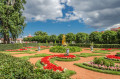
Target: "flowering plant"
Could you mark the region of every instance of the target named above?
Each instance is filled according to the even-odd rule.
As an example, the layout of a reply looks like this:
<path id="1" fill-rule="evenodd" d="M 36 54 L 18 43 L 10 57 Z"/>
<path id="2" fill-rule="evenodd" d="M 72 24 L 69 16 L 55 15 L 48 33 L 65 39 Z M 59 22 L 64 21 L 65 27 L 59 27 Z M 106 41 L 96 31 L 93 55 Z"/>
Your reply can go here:
<path id="1" fill-rule="evenodd" d="M 64 70 L 62 67 L 54 65 L 55 64 L 50 63 L 49 59 L 50 61 L 50 59 L 55 57 L 64 58 L 75 58 L 77 56 L 71 55 L 67 56 L 61 55 L 50 55 L 52 56 L 47 56 L 41 59 L 41 63 L 46 65 L 42 67 L 45 69 L 50 69 L 48 70 L 53 69 L 53 71 L 59 71 L 57 70 L 62 71 Z"/>

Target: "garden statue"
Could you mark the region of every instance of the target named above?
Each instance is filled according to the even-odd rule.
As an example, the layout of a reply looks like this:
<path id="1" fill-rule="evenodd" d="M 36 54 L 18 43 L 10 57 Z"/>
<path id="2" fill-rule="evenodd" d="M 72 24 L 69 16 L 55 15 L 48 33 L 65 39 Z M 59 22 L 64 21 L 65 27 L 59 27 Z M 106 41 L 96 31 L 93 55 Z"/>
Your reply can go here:
<path id="1" fill-rule="evenodd" d="M 67 47 L 66 51 L 66 55 L 69 56 L 69 49 Z"/>
<path id="2" fill-rule="evenodd" d="M 93 50 L 93 42 L 92 41 L 90 48 L 92 52 Z"/>
<path id="3" fill-rule="evenodd" d="M 63 46 L 67 46 L 66 42 L 65 35 L 63 35 L 62 40 L 62 44 Z"/>
<path id="4" fill-rule="evenodd" d="M 40 51 L 40 45 L 38 48 L 38 51 Z"/>

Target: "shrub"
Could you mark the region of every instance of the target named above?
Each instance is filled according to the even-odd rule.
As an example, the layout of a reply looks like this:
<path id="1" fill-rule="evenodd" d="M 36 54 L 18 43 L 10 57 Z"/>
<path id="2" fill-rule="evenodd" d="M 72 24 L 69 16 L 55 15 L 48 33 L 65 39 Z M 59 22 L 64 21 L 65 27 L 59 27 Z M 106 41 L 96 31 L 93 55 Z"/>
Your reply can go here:
<path id="1" fill-rule="evenodd" d="M 0 51 L 8 50 L 13 49 L 18 49 L 23 48 L 23 45 L 21 44 L 0 44 Z"/>
<path id="2" fill-rule="evenodd" d="M 31 74 L 33 71 L 33 65 L 30 64 L 30 62 L 23 60 L 19 58 L 16 58 L 12 56 L 0 53 L 0 79 L 2 78 L 5 79 L 25 79 L 29 78 Z"/>
<path id="3" fill-rule="evenodd" d="M 108 67 L 109 66 L 114 66 L 114 62 L 110 60 L 108 61 L 103 58 L 99 58 L 95 57 L 93 61 L 93 63 L 97 64 L 104 65 Z"/>
<path id="4" fill-rule="evenodd" d="M 75 52 L 80 52 L 82 49 L 78 47 L 74 46 L 69 46 L 65 47 L 61 46 L 55 46 L 50 48 L 50 52 L 65 53 L 67 48 L 69 48 L 69 51 L 70 53 Z"/>
<path id="5" fill-rule="evenodd" d="M 120 48 L 120 44 L 94 44 L 94 46 L 92 47 L 97 48 Z M 79 43 L 75 43 L 77 44 L 69 44 L 69 46 L 73 46 L 86 47 L 90 47 L 90 44 L 86 43 L 88 44 Z"/>

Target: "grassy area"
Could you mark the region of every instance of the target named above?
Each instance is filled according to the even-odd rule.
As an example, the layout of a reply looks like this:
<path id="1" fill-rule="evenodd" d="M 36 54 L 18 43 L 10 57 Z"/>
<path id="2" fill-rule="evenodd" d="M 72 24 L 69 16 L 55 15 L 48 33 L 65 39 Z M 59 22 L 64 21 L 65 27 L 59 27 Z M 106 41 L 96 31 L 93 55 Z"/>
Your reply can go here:
<path id="1" fill-rule="evenodd" d="M 95 68 L 83 65 L 82 63 L 75 63 L 74 65 L 84 68 L 90 70 L 103 73 L 116 75 L 120 75 L 120 72 L 118 71 L 105 70 Z"/>
<path id="2" fill-rule="evenodd" d="M 79 54 L 75 54 L 76 56 L 81 57 L 85 57 L 98 56 L 104 56 L 106 55 L 100 54 L 88 53 L 83 53 Z"/>
<path id="3" fill-rule="evenodd" d="M 30 56 L 24 56 L 19 58 L 21 58 L 27 60 L 31 59 L 29 58 L 41 57 L 50 56 L 52 54 L 40 53 L 42 54 L 37 54 Z"/>
<path id="4" fill-rule="evenodd" d="M 54 58 L 55 60 L 60 61 L 66 61 L 64 62 L 74 61 L 81 60 L 79 59 L 81 58 L 77 57 L 73 59 L 69 59 L 59 58 Z"/>
<path id="5" fill-rule="evenodd" d="M 97 51 L 93 51 L 93 53 L 98 53 L 105 54 L 109 54 L 111 53 L 107 53 L 110 51 L 102 50 L 95 50 Z"/>

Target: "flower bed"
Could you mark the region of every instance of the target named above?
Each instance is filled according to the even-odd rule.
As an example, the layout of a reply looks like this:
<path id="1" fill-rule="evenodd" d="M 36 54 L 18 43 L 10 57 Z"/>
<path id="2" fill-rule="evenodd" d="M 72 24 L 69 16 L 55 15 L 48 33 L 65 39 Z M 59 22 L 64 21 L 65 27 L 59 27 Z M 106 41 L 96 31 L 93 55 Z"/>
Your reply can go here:
<path id="1" fill-rule="evenodd" d="M 33 47 L 23 47 L 26 48 L 35 48 Z"/>
<path id="2" fill-rule="evenodd" d="M 8 51 L 23 51 L 28 49 L 17 49 L 15 50 L 5 50 Z"/>
<path id="3" fill-rule="evenodd" d="M 106 58 L 115 60 L 119 60 L 120 62 L 120 57 L 119 56 L 111 55 L 107 55 Z"/>
<path id="4" fill-rule="evenodd" d="M 90 67 L 98 68 L 98 69 L 111 70 L 120 71 L 120 65 L 110 66 L 103 65 L 99 64 L 95 64 L 92 62 L 86 62 L 88 63 L 84 63 L 82 64 Z"/>
<path id="5" fill-rule="evenodd" d="M 50 48 L 50 46 L 40 46 L 40 48 Z"/>
<path id="6" fill-rule="evenodd" d="M 63 71 L 64 69 L 62 67 L 54 65 L 55 64 L 50 63 L 49 59 L 50 61 L 50 59 L 55 57 L 62 58 L 68 58 L 66 59 L 70 58 L 68 59 L 72 58 L 70 59 L 77 57 L 73 55 L 66 56 L 64 55 L 50 55 L 52 56 L 47 56 L 41 59 L 41 63 L 45 65 L 45 66 L 42 67 L 45 69 L 50 69 L 48 70 L 53 69 L 53 71 L 60 70 L 58 71 Z"/>
<path id="7" fill-rule="evenodd" d="M 116 49 L 120 49 L 120 48 L 107 48 L 109 49 L 104 48 L 100 50 L 111 50 Z"/>

